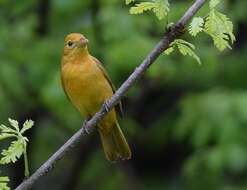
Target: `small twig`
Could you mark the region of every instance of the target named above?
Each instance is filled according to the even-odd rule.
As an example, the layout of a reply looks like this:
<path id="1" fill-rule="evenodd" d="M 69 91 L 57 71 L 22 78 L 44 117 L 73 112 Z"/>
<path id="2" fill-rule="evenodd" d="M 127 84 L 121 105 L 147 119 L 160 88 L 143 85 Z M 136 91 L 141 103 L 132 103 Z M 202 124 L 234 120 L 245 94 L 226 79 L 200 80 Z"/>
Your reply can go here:
<path id="1" fill-rule="evenodd" d="M 123 96 L 129 89 L 142 75 L 149 67 L 158 57 L 162 52 L 168 48 L 170 43 L 172 42 L 182 34 L 186 25 L 195 14 L 203 5 L 207 0 L 196 0 L 193 5 L 189 8 L 183 16 L 169 31 L 158 43 L 154 48 L 147 56 L 144 60 L 141 65 L 138 66 L 135 70 L 116 92 L 108 102 L 108 111 L 110 111 L 120 100 Z M 35 182 L 37 182 L 40 178 L 48 173 L 54 166 L 58 160 L 59 160 L 81 140 L 83 136 L 87 135 L 87 131 L 92 132 L 99 121 L 103 119 L 103 118 L 107 113 L 107 111 L 103 105 L 100 110 L 77 132 L 62 146 L 33 174 L 27 179 L 22 182 L 15 190 L 26 190 L 31 188 Z"/>

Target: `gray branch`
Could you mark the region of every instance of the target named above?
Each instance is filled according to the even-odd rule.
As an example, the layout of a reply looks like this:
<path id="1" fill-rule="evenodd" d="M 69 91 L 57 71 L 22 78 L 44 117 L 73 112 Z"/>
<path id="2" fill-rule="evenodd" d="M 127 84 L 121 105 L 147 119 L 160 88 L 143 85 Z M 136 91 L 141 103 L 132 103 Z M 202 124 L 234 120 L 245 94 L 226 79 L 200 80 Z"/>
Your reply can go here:
<path id="1" fill-rule="evenodd" d="M 196 0 L 193 4 L 187 11 L 179 21 L 173 26 L 172 26 L 166 34 L 158 43 L 154 48 L 147 56 L 144 60 L 121 86 L 107 103 L 107 109 L 106 106 L 102 106 L 100 110 L 77 132 L 63 145 L 34 173 L 27 179 L 22 182 L 15 190 L 27 190 L 31 188 L 35 182 L 37 182 L 41 177 L 45 175 L 51 170 L 52 170 L 56 163 L 82 139 L 82 137 L 88 134 L 88 132 L 92 132 L 95 128 L 96 124 L 115 106 L 134 83 L 138 80 L 149 67 L 158 57 L 163 52 L 168 48 L 170 43 L 183 34 L 186 25 L 190 20 L 203 5 L 207 0 Z"/>

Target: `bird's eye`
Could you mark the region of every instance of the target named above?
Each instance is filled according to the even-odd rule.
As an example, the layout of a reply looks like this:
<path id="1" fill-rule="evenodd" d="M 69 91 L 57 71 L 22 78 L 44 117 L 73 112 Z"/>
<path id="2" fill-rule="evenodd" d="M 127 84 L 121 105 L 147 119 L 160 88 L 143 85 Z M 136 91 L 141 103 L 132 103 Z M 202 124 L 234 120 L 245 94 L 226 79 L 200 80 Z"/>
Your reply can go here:
<path id="1" fill-rule="evenodd" d="M 72 41 L 68 41 L 67 45 L 69 45 L 67 46 L 71 48 L 72 47 L 74 43 Z"/>

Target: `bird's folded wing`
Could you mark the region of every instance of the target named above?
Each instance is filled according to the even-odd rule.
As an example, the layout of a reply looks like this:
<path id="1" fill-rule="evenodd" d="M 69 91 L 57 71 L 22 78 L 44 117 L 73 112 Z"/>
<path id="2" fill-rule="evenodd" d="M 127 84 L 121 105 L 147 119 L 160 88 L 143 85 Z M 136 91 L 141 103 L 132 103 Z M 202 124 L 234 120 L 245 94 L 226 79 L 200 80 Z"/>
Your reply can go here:
<path id="1" fill-rule="evenodd" d="M 107 80 L 111 86 L 113 93 L 115 93 L 115 87 L 106 71 L 100 61 L 94 57 L 92 57 L 94 61 L 95 61 L 97 65 L 101 70 Z M 121 117 L 123 116 L 123 113 L 122 104 L 120 100 L 119 104 L 118 104 L 115 106 L 116 110 Z"/>

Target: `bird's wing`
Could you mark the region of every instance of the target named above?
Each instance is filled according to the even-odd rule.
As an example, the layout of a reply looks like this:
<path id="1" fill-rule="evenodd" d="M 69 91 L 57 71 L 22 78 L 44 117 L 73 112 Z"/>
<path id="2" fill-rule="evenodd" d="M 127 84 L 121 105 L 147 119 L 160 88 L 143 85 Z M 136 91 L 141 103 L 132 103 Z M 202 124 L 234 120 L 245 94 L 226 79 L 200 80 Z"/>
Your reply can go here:
<path id="1" fill-rule="evenodd" d="M 115 93 L 115 87 L 106 71 L 100 61 L 94 57 L 92 57 L 94 61 L 95 61 L 97 65 L 100 69 L 104 75 L 108 82 L 111 86 L 113 93 Z M 123 112 L 122 105 L 121 101 L 115 106 L 116 110 L 120 116 L 123 116 Z"/>
<path id="2" fill-rule="evenodd" d="M 68 95 L 64 84 L 64 80 L 62 76 L 61 79 L 61 84 L 66 96 L 69 101 L 71 101 Z"/>

